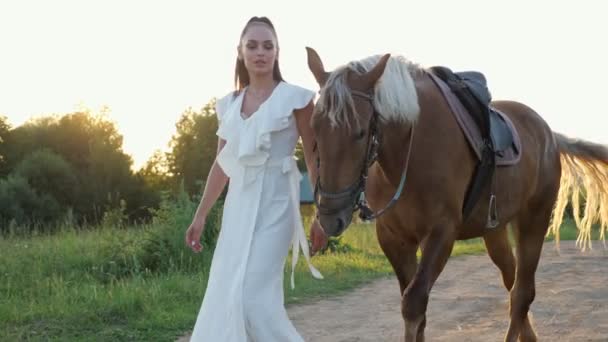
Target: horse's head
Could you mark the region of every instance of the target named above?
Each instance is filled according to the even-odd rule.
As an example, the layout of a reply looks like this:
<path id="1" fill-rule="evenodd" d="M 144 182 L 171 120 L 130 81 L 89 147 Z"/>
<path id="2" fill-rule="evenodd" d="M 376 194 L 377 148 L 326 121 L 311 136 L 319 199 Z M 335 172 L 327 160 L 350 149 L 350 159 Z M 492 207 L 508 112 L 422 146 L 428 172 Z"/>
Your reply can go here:
<path id="1" fill-rule="evenodd" d="M 315 198 L 319 211 L 320 222 L 327 234 L 331 236 L 339 236 L 351 222 L 352 216 L 365 185 L 368 167 L 374 160 L 378 142 L 375 133 L 378 117 L 374 105 L 374 86 L 383 73 L 390 55 L 385 55 L 375 60 L 374 65 L 362 66 L 350 65 L 329 73 L 325 71 L 321 59 L 313 49 L 308 48 L 308 64 L 321 89 L 320 96 L 315 107 L 312 124 L 318 151 L 318 180 L 315 186 Z"/>

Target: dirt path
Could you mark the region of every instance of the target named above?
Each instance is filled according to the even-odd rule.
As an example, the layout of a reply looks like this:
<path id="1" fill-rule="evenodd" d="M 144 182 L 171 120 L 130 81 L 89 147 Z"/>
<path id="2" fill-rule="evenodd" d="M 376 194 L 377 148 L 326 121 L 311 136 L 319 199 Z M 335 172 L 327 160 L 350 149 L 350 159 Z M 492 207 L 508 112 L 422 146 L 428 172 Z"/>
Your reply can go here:
<path id="1" fill-rule="evenodd" d="M 581 253 L 572 242 L 562 242 L 561 255 L 557 255 L 552 242 L 545 246 L 537 274 L 537 287 L 536 298 L 531 309 L 539 341 L 608 341 L 608 254 L 600 244 L 595 244 L 592 252 Z M 427 341 L 502 341 L 508 325 L 508 295 L 502 284 L 499 272 L 487 255 L 462 257 L 451 259 L 433 289 L 428 308 Z M 377 281 L 339 297 L 288 307 L 288 314 L 307 342 L 343 342 L 400 341 L 403 325 L 400 313 L 399 292 L 396 277 Z M 188 341 L 184 337 L 179 341 Z"/>
<path id="2" fill-rule="evenodd" d="M 537 274 L 537 295 L 531 309 L 539 341 L 608 341 L 608 253 L 597 243 L 592 252 L 580 253 L 573 242 L 562 242 L 561 255 L 557 255 L 552 243 L 545 246 Z M 502 284 L 498 271 L 487 255 L 462 257 L 451 259 L 433 289 L 428 308 L 427 341 L 502 341 L 508 325 L 508 295 Z M 289 315 L 307 342 L 371 341 L 399 341 L 403 327 L 400 311 L 398 283 L 395 277 L 377 281 L 343 296 L 288 308 Z"/>

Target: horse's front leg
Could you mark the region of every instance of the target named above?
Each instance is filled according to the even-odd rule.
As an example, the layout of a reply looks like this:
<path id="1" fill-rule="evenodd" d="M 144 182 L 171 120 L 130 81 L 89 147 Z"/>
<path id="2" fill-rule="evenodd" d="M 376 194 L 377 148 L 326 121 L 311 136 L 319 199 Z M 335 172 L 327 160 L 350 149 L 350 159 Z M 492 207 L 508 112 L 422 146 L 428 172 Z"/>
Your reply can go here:
<path id="1" fill-rule="evenodd" d="M 434 283 L 443 269 L 451 253 L 454 244 L 455 238 L 454 230 L 444 225 L 433 227 L 427 238 L 423 241 L 422 248 L 422 256 L 416 274 L 414 278 L 405 291 L 402 298 L 402 313 L 405 323 L 405 342 L 424 342 L 424 331 L 426 324 L 426 311 L 430 292 Z"/>

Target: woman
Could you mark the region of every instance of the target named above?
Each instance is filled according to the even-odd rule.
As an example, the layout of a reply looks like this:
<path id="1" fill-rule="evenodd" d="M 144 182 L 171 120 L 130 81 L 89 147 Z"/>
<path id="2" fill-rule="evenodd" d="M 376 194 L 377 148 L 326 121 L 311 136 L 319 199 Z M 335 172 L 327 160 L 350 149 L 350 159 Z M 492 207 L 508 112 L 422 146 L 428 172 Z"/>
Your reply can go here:
<path id="1" fill-rule="evenodd" d="M 321 274 L 310 264 L 307 242 L 299 212 L 299 182 L 301 177 L 293 156 L 298 137 L 302 138 L 306 163 L 312 184 L 316 182 L 316 169 L 313 165 L 313 137 L 309 122 L 312 114 L 314 92 L 286 83 L 282 78 L 277 59 L 279 50 L 276 31 L 268 18 L 252 17 L 241 33 L 235 72 L 236 91 L 218 100 L 216 107 L 219 122 L 218 135 L 218 153 L 209 174 L 204 193 L 192 223 L 186 233 L 186 244 L 196 252 L 201 252 L 200 239 L 208 213 L 229 180 L 229 187 L 224 206 L 221 230 L 213 257 L 206 293 L 191 337 L 191 341 L 265 341 L 303 341 L 288 318 L 283 301 L 283 273 L 285 260 L 291 243 L 293 256 L 291 284 L 293 288 L 293 270 L 301 247 L 313 276 L 322 278 Z M 325 244 L 326 239 L 317 220 L 312 225 L 313 253 Z"/>

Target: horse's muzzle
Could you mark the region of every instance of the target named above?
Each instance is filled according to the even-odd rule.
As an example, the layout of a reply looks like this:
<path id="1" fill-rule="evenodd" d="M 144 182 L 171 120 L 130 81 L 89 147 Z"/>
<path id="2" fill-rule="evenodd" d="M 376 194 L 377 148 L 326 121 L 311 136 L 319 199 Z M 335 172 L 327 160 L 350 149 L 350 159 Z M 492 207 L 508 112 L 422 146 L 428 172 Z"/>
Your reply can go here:
<path id="1" fill-rule="evenodd" d="M 352 209 L 346 209 L 337 213 L 329 215 L 319 215 L 320 223 L 323 229 L 328 236 L 335 237 L 339 236 L 345 231 L 352 221 L 352 217 L 353 213 Z"/>

